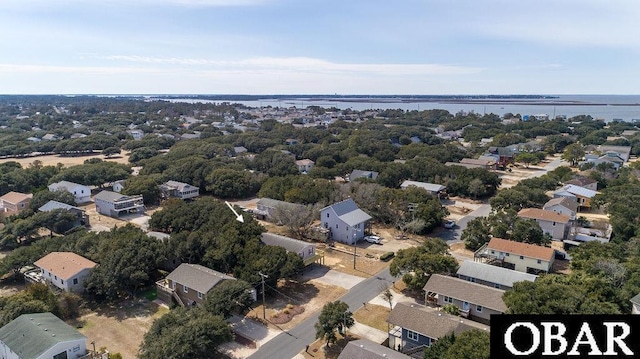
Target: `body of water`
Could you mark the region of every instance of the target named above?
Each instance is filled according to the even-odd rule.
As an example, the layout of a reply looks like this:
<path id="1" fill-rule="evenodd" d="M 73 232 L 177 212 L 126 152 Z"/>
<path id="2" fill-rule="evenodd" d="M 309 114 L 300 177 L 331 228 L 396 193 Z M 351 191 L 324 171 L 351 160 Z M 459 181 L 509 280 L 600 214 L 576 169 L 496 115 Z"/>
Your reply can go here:
<path id="1" fill-rule="evenodd" d="M 640 95 L 558 95 L 551 98 L 527 99 L 510 98 L 500 99 L 432 99 L 426 100 L 407 97 L 371 98 L 310 98 L 298 97 L 287 99 L 264 98 L 259 100 L 243 101 L 188 99 L 173 98 L 165 100 L 180 102 L 207 102 L 212 103 L 229 102 L 242 104 L 249 107 L 288 107 L 304 108 L 308 106 L 335 107 L 342 110 L 349 109 L 361 111 L 379 109 L 399 109 L 407 111 L 419 111 L 435 109 L 444 109 L 453 114 L 460 112 L 473 112 L 481 114 L 493 113 L 501 116 L 507 113 L 526 115 L 538 115 L 545 114 L 552 118 L 556 116 L 564 116 L 568 118 L 579 115 L 588 115 L 610 121 L 617 119 L 627 121 L 640 121 Z"/>

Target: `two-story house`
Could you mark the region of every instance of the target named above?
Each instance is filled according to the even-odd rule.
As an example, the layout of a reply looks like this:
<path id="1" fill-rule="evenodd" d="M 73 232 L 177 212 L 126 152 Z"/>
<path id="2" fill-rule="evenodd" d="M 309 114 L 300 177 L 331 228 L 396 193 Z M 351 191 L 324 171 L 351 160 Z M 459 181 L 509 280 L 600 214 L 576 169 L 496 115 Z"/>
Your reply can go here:
<path id="1" fill-rule="evenodd" d="M 348 244 L 354 244 L 358 239 L 363 239 L 367 223 L 372 217 L 357 207 L 356 203 L 351 198 L 321 209 L 321 219 L 322 227 L 330 231 L 329 236 L 331 240 L 342 242 Z"/>
<path id="2" fill-rule="evenodd" d="M 158 298 L 169 305 L 175 300 L 179 305 L 184 306 L 194 305 L 202 303 L 207 293 L 217 285 L 226 280 L 237 280 L 230 276 L 197 264 L 192 264 L 182 263 L 163 280 L 156 282 Z"/>
<path id="3" fill-rule="evenodd" d="M 506 312 L 507 308 L 502 299 L 502 297 L 505 291 L 480 284 L 457 278 L 438 274 L 432 274 L 424 287 L 426 303 L 441 306 L 452 304 L 459 308 L 461 316 L 484 323 L 489 323 L 491 314 L 502 314 Z"/>
<path id="4" fill-rule="evenodd" d="M 97 194 L 94 198 L 97 212 L 115 218 L 131 213 L 144 213 L 144 204 L 142 195 L 131 196 L 123 195 L 119 193 L 104 190 Z"/>
<path id="5" fill-rule="evenodd" d="M 174 198 L 187 199 L 191 199 L 199 196 L 199 188 L 186 183 L 170 180 L 160 185 L 159 187 L 162 194 L 165 198 L 173 197 Z"/>
<path id="6" fill-rule="evenodd" d="M 499 289 L 507 290 L 511 289 L 516 282 L 525 281 L 534 282 L 539 276 L 531 274 L 517 271 L 484 263 L 472 261 L 463 261 L 456 273 L 458 278 L 472 282 Z"/>
<path id="7" fill-rule="evenodd" d="M 597 194 L 597 192 L 586 188 L 570 184 L 568 184 L 555 191 L 552 196 L 555 198 L 562 197 L 566 197 L 573 200 L 577 202 L 580 210 L 584 209 L 588 210 L 591 206 L 591 201 L 593 197 Z"/>
<path id="8" fill-rule="evenodd" d="M 81 357 L 87 355 L 87 338 L 76 329 L 63 321 L 50 312 L 42 313 L 22 314 L 4 326 L 0 330 L 0 358 L 7 359 L 68 359 Z"/>
<path id="9" fill-rule="evenodd" d="M 518 213 L 518 217 L 525 219 L 532 219 L 536 221 L 545 234 L 549 234 L 553 240 L 563 241 L 566 238 L 570 228 L 570 222 L 571 218 L 568 216 L 557 212 L 535 208 L 523 208 Z"/>
<path id="10" fill-rule="evenodd" d="M 8 217 L 17 214 L 22 211 L 28 207 L 33 196 L 32 194 L 27 194 L 11 191 L 0 197 L 0 217 Z"/>
<path id="11" fill-rule="evenodd" d="M 304 159 L 295 161 L 297 167 L 299 172 L 303 174 L 307 174 L 313 167 L 315 163 L 312 160 L 308 159 Z"/>
<path id="12" fill-rule="evenodd" d="M 457 335 L 465 331 L 475 329 L 489 331 L 489 327 L 486 325 L 445 313 L 430 307 L 426 307 L 421 305 L 407 302 L 398 302 L 391 311 L 388 317 L 387 322 L 393 326 L 389 333 L 389 348 L 399 349 L 402 353 L 409 353 L 413 354 L 418 349 L 429 347 L 440 338 L 450 334 Z"/>
<path id="13" fill-rule="evenodd" d="M 476 251 L 474 255 L 474 260 L 489 260 L 496 261 L 504 267 L 527 273 L 534 274 L 546 273 L 551 272 L 555 257 L 555 250 L 551 248 L 530 244 L 497 238 L 492 238 L 489 242 Z"/>
<path id="14" fill-rule="evenodd" d="M 61 181 L 56 183 L 50 184 L 48 187 L 49 191 L 66 191 L 74 195 L 75 200 L 76 204 L 80 204 L 90 202 L 91 192 L 90 187 L 83 185 L 67 181 Z"/>
<path id="15" fill-rule="evenodd" d="M 276 234 L 266 232 L 261 234 L 261 240 L 264 244 L 272 246 L 277 246 L 285 249 L 286 251 L 298 254 L 306 264 L 311 264 L 316 257 L 316 246 L 315 244 Z"/>
<path id="16" fill-rule="evenodd" d="M 578 204 L 577 202 L 566 197 L 560 197 L 551 199 L 544 204 L 543 209 L 549 211 L 559 213 L 568 216 L 572 221 L 575 220 L 578 212 Z"/>
<path id="17" fill-rule="evenodd" d="M 41 278 L 44 282 L 54 286 L 62 290 L 70 292 L 80 293 L 84 291 L 84 282 L 96 265 L 96 263 L 77 254 L 70 252 L 53 252 L 44 256 L 33 264 L 40 269 L 40 274 Z"/>

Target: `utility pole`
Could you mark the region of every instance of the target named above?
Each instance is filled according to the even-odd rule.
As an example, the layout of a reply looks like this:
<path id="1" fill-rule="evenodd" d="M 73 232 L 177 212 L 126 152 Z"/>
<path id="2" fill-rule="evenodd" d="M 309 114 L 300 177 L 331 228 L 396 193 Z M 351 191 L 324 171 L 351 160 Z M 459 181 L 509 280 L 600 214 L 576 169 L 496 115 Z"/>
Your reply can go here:
<path id="1" fill-rule="evenodd" d="M 354 252 L 353 265 L 353 269 L 356 269 L 356 258 L 357 240 L 357 232 L 354 231 Z"/>
<path id="2" fill-rule="evenodd" d="M 260 277 L 261 275 L 262 291 L 262 295 L 263 313 L 263 319 L 266 319 L 266 315 L 265 296 L 265 278 L 268 278 L 268 276 L 260 272 L 259 273 Z"/>

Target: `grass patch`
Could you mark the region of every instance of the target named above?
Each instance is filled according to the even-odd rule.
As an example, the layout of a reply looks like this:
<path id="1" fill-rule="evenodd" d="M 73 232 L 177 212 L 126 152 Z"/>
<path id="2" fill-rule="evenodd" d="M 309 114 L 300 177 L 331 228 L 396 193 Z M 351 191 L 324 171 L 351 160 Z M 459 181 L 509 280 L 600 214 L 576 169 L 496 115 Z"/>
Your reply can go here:
<path id="1" fill-rule="evenodd" d="M 157 289 L 155 286 L 146 290 L 141 293 L 142 296 L 150 301 L 155 301 L 153 300 L 157 299 Z"/>
<path id="2" fill-rule="evenodd" d="M 365 307 L 360 308 L 359 310 L 354 313 L 354 317 L 357 322 L 361 323 L 380 330 L 386 332 L 388 331 L 388 324 L 386 320 L 391 310 L 387 307 L 368 303 Z"/>

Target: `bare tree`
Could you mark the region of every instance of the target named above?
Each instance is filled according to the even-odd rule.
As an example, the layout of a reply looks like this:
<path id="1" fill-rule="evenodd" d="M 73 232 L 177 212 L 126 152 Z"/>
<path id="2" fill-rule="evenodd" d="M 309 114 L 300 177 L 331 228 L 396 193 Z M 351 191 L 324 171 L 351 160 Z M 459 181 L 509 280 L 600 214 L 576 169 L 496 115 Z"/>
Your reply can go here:
<path id="1" fill-rule="evenodd" d="M 387 302 L 388 302 L 390 310 L 394 309 L 393 308 L 393 304 L 392 302 L 393 298 L 393 294 L 390 289 L 383 284 L 381 284 L 381 286 L 383 290 L 379 297 L 381 297 Z"/>
<path id="2" fill-rule="evenodd" d="M 279 223 L 287 227 L 288 232 L 295 237 L 304 238 L 308 237 L 314 221 L 319 218 L 319 214 L 321 206 L 319 203 L 314 205 L 298 206 L 276 206 L 275 210 L 273 214 L 274 222 Z"/>

